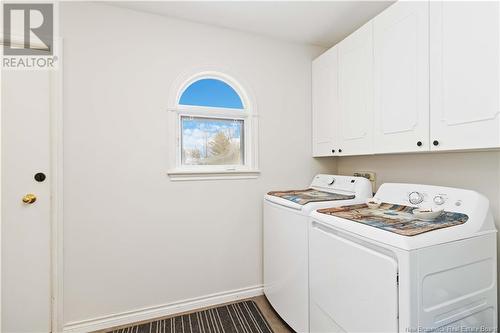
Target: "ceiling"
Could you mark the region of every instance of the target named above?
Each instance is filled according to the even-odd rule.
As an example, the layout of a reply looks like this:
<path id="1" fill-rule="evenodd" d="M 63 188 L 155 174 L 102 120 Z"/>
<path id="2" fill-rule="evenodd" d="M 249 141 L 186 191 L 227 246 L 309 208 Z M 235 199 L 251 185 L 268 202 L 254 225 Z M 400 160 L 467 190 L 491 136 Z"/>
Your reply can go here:
<path id="1" fill-rule="evenodd" d="M 327 47 L 334 45 L 389 6 L 394 1 L 196 1 L 121 1 L 119 2 L 110 2 L 109 4 L 149 13 L 181 19 L 258 34 L 293 42 L 303 43 Z"/>

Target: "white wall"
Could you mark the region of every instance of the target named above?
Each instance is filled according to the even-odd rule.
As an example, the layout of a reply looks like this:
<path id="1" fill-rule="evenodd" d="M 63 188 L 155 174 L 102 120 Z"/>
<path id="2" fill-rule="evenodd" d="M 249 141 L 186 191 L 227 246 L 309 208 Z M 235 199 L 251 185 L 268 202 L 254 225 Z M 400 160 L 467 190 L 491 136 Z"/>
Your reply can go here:
<path id="1" fill-rule="evenodd" d="M 261 198 L 266 190 L 304 186 L 317 171 L 336 169 L 333 159 L 314 160 L 310 158 L 310 76 L 311 60 L 323 50 L 317 48 L 282 42 L 258 36 L 150 15 L 100 4 L 64 2 L 60 5 L 61 31 L 64 43 L 64 322 L 69 323 L 244 287 L 257 286 L 262 283 L 262 239 Z M 167 99 L 173 82 L 183 72 L 200 66 L 224 68 L 247 85 L 255 97 L 260 117 L 260 167 L 262 173 L 259 179 L 193 182 L 171 182 L 166 174 L 168 167 Z"/>
<path id="2" fill-rule="evenodd" d="M 323 51 L 316 48 L 281 42 L 254 35 L 200 25 L 98 4 L 61 2 L 61 31 L 64 38 L 64 164 L 65 188 L 64 201 L 64 321 L 68 323 L 219 292 L 262 284 L 261 235 L 261 196 L 268 189 L 302 187 L 317 172 L 324 170 L 346 174 L 359 170 L 376 171 L 378 186 L 385 182 L 413 182 L 475 189 L 489 197 L 496 223 L 500 228 L 500 152 L 480 152 L 386 155 L 315 159 L 310 159 L 310 60 Z M 167 99 L 173 82 L 185 71 L 208 66 L 225 69 L 245 84 L 255 97 L 260 117 L 260 177 L 255 180 L 188 182 L 171 182 L 166 174 L 168 167 Z"/>

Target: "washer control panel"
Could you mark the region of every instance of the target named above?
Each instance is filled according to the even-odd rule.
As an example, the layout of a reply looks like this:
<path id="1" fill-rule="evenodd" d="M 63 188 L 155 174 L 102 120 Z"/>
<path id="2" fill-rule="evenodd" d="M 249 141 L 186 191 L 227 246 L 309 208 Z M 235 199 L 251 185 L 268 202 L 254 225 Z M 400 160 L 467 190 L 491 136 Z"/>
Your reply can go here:
<path id="1" fill-rule="evenodd" d="M 310 186 L 317 189 L 328 192 L 337 192 L 345 194 L 351 194 L 360 195 L 364 198 L 371 197 L 372 193 L 371 187 L 371 183 L 367 180 L 363 178 L 350 176 L 338 175 L 319 174 L 314 177 L 312 182 Z"/>
<path id="2" fill-rule="evenodd" d="M 311 187 L 321 188 L 327 191 L 334 191 L 337 189 L 349 191 L 354 191 L 356 185 L 355 178 L 353 177 L 334 175 L 326 175 L 323 174 L 315 176 L 313 180 Z"/>

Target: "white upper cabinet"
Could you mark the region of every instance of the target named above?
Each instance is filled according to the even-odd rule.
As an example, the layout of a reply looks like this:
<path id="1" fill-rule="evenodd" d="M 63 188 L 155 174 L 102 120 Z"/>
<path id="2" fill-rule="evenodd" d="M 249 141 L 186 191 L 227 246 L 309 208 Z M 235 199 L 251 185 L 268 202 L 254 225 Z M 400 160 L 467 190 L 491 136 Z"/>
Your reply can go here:
<path id="1" fill-rule="evenodd" d="M 338 52 L 335 46 L 313 61 L 312 68 L 312 117 L 313 157 L 328 156 L 332 156 L 339 149 L 336 146 L 336 135 L 338 132 L 336 126 L 336 118 L 335 113 L 338 112 L 338 84 L 337 80 L 338 70 Z"/>
<path id="2" fill-rule="evenodd" d="M 369 154 L 373 153 L 372 138 L 373 102 L 373 34 L 372 22 L 370 21 L 338 44 L 338 55 L 339 71 L 338 76 L 339 102 L 340 112 L 336 115 L 336 119 L 339 123 L 339 155 L 352 155 Z"/>
<path id="3" fill-rule="evenodd" d="M 442 150 L 500 147 L 499 86 L 500 62 L 499 46 L 499 3 L 495 1 L 489 2 L 467 1 L 463 2 L 430 2 L 430 74 L 431 150 Z"/>
<path id="4" fill-rule="evenodd" d="M 387 153 L 500 148 L 500 1 L 401 1 L 395 3 L 316 60 L 313 66 L 313 134 L 314 156 L 338 156 Z"/>
<path id="5" fill-rule="evenodd" d="M 390 7 L 375 18 L 373 23 L 374 37 L 374 120 L 373 125 L 374 153 L 386 153 L 424 151 L 429 149 L 429 17 L 429 2 L 409 1 L 407 2 L 398 2 Z"/>

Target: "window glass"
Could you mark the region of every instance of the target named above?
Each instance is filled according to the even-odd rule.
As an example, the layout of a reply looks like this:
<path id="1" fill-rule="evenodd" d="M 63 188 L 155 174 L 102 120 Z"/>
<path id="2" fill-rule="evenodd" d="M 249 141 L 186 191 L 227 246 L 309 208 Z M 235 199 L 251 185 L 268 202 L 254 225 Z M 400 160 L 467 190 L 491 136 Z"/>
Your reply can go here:
<path id="1" fill-rule="evenodd" d="M 199 117 L 193 117 L 181 116 L 181 142 L 182 164 L 185 165 L 244 165 L 244 153 L 243 120 L 235 119 L 226 119 Z"/>
<path id="2" fill-rule="evenodd" d="M 244 109 L 243 104 L 237 92 L 233 88 L 223 81 L 216 79 L 208 78 L 206 79 L 201 79 L 196 81 L 187 87 L 180 97 L 179 104 L 182 105 L 201 106 L 210 107 Z"/>

